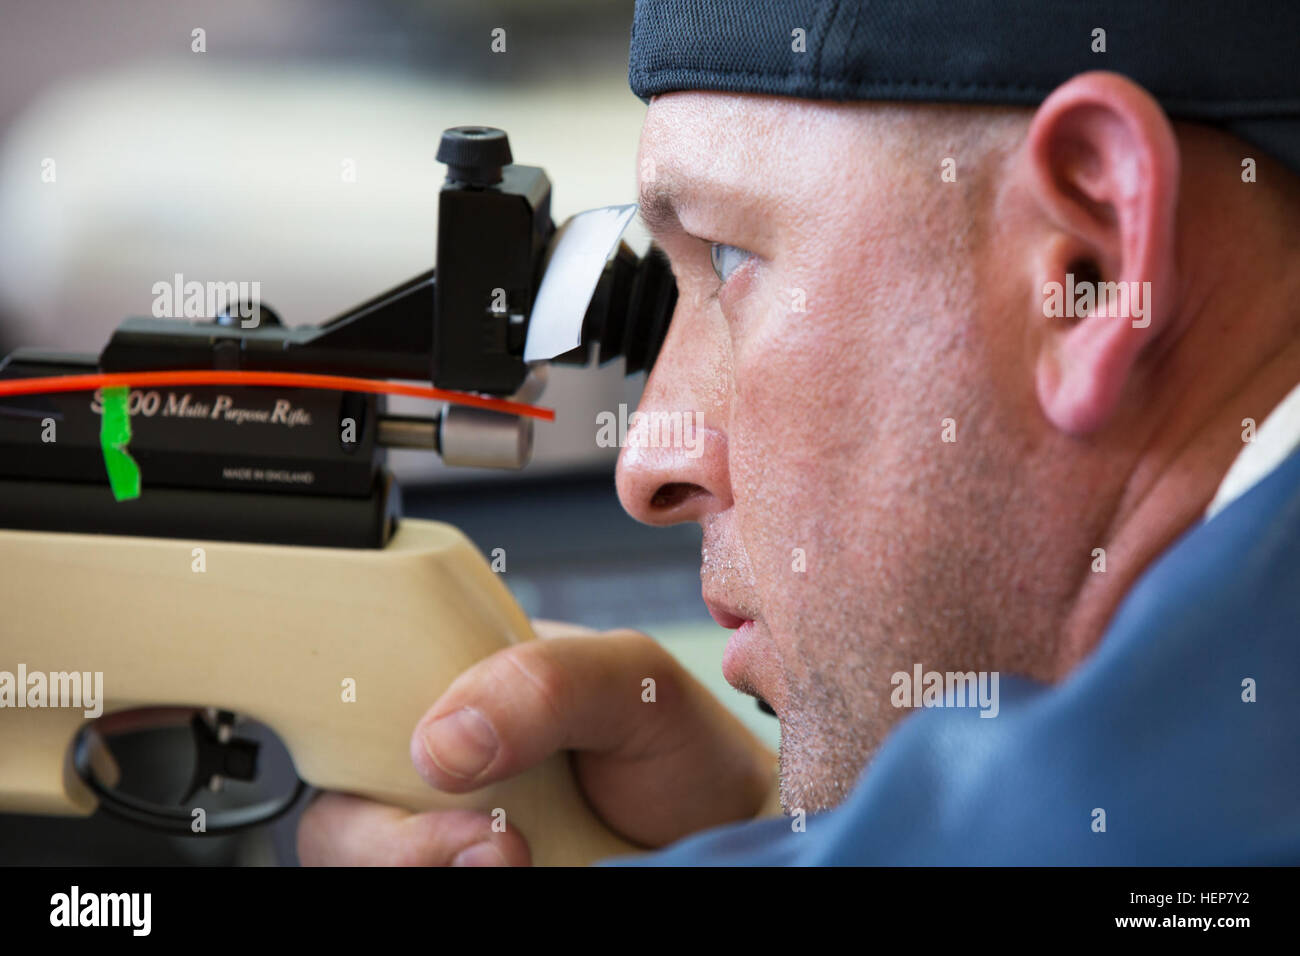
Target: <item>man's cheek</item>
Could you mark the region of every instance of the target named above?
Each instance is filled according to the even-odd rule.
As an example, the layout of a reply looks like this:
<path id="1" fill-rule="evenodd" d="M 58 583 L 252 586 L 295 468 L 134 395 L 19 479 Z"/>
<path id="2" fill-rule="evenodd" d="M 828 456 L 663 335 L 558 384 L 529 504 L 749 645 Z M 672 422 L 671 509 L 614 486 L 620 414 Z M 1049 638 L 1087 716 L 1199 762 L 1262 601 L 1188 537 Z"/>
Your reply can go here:
<path id="1" fill-rule="evenodd" d="M 819 492 L 816 465 L 796 447 L 748 437 L 764 434 L 761 429 L 742 428 L 739 437 L 733 424 L 732 443 L 733 456 L 732 479 L 736 516 L 765 615 L 798 600 L 809 579 L 819 546 L 815 539 L 816 529 L 833 518 Z"/>
<path id="2" fill-rule="evenodd" d="M 799 341 L 799 332 L 777 318 L 749 325 L 741 332 L 733 334 L 732 358 L 734 390 L 732 433 L 771 449 L 781 446 L 788 447 L 792 436 L 796 436 L 804 423 L 804 410 L 817 400 L 806 389 L 810 369 L 808 352 Z"/>
<path id="3" fill-rule="evenodd" d="M 869 365 L 870 352 L 863 345 L 867 324 L 844 307 L 837 288 L 804 286 L 801 279 L 773 273 L 764 277 L 761 288 L 750 294 L 729 320 L 737 397 L 785 428 L 808 420 L 804 413 L 825 403 L 832 403 L 847 389 L 857 388 Z"/>

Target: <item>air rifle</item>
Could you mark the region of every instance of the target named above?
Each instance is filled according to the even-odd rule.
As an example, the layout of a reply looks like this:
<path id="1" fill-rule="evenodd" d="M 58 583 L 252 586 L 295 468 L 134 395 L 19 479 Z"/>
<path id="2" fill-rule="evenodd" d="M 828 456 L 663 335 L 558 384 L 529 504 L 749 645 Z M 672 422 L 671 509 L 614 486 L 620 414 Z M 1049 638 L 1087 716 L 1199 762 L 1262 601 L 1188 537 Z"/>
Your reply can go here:
<path id="1" fill-rule="evenodd" d="M 124 320 L 98 357 L 19 348 L 0 365 L 0 812 L 87 815 L 97 808 L 143 825 L 183 834 L 217 834 L 265 824 L 290 808 L 307 786 L 353 793 L 413 809 L 473 807 L 527 834 L 536 863 L 579 864 L 629 849 L 589 811 L 563 755 L 505 783 L 458 797 L 435 792 L 415 773 L 407 746 L 416 721 L 460 672 L 496 650 L 534 637 L 528 619 L 467 537 L 448 524 L 404 518 L 385 449 L 416 448 L 438 453 L 447 465 L 520 469 L 531 457 L 533 419 L 548 360 L 576 364 L 624 359 L 628 375 L 652 367 L 677 299 L 671 271 L 656 248 L 639 258 L 618 236 L 631 211 L 603 210 L 606 248 L 594 259 L 577 217 L 558 230 L 550 215 L 551 185 L 543 169 L 513 164 L 506 133 L 482 126 L 447 129 L 437 155 L 448 171 L 440 196 L 435 267 L 323 324 L 289 327 L 261 303 L 232 303 L 199 321 L 151 317 Z M 148 801 L 121 791 L 106 726 L 180 714 L 196 745 L 192 784 L 178 801 L 257 775 L 257 742 L 236 735 L 241 719 L 271 728 L 289 750 L 299 783 L 282 798 L 231 810 Z M 447 399 L 439 415 L 425 417 L 388 414 L 389 392 Z M 577 321 L 542 315 L 543 300 L 577 309 Z M 586 264 L 565 250 L 566 241 L 586 241 Z"/>

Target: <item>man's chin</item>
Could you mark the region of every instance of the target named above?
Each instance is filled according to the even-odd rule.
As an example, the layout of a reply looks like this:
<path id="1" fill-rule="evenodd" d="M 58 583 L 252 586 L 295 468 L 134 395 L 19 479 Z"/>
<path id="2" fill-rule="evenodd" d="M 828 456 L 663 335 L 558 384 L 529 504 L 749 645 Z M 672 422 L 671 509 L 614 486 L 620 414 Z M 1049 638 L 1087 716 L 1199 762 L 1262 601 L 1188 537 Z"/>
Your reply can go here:
<path id="1" fill-rule="evenodd" d="M 850 796 L 871 756 L 871 749 L 867 741 L 840 728 L 807 721 L 808 713 L 792 701 L 788 710 L 780 713 L 779 790 L 781 803 L 787 814 L 801 808 L 808 813 L 830 810 L 840 805 Z"/>
<path id="2" fill-rule="evenodd" d="M 801 810 L 810 814 L 834 809 L 849 795 L 843 789 L 818 778 L 816 774 L 788 768 L 783 754 L 779 776 L 779 798 L 784 813 L 790 815 Z"/>

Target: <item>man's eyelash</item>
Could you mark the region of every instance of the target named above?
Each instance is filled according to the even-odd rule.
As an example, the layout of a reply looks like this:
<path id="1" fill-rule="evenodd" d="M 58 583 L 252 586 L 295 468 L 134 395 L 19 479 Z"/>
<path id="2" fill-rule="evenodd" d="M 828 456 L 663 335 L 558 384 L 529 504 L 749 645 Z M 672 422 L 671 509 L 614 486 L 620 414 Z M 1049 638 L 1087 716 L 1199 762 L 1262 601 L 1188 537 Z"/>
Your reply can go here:
<path id="1" fill-rule="evenodd" d="M 749 250 L 723 242 L 713 241 L 709 245 L 710 264 L 716 276 L 725 284 L 736 271 L 745 267 L 754 256 Z"/>

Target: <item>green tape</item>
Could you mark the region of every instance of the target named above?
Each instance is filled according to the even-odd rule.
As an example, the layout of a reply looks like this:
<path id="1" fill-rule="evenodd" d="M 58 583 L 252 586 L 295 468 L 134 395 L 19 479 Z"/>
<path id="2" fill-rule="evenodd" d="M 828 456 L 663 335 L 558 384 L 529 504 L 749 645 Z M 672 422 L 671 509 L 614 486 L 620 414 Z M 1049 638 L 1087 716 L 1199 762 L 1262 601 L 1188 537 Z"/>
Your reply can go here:
<path id="1" fill-rule="evenodd" d="M 123 386 L 102 389 L 102 410 L 100 441 L 111 489 L 117 502 L 138 498 L 141 490 L 141 478 L 138 465 L 126 450 L 131 438 L 131 427 L 128 407 L 129 389 Z"/>

